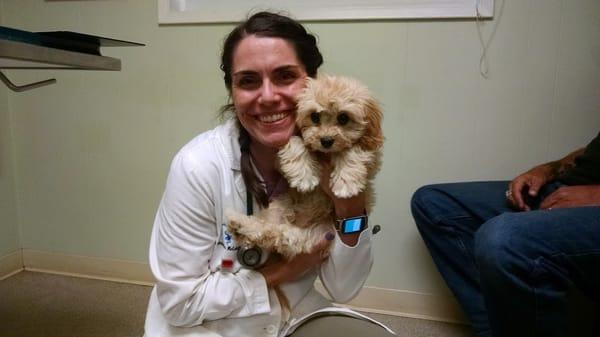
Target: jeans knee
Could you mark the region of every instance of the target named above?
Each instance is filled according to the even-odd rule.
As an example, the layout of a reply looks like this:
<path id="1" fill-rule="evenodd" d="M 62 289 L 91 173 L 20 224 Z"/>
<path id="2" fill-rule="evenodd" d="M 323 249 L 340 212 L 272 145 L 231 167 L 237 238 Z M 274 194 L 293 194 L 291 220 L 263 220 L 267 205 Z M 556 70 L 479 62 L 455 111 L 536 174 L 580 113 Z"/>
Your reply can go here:
<path id="1" fill-rule="evenodd" d="M 410 205 L 411 203 L 411 209 L 413 210 L 416 208 L 423 208 L 423 206 L 427 204 L 427 199 L 429 199 L 430 193 L 431 195 L 434 191 L 430 184 L 419 188 L 412 194 Z"/>
<path id="2" fill-rule="evenodd" d="M 511 213 L 505 213 L 486 221 L 475 234 L 474 249 L 475 259 L 483 278 L 487 274 L 494 276 L 504 273 L 511 273 L 518 269 L 525 267 L 529 258 L 528 255 L 530 248 L 523 232 L 526 227 L 519 223 L 518 218 Z"/>
<path id="3" fill-rule="evenodd" d="M 418 227 L 422 226 L 425 223 L 431 223 L 435 222 L 436 213 L 437 206 L 440 202 L 444 202 L 445 195 L 436 187 L 439 185 L 426 185 L 417 189 L 413 194 L 411 200 L 411 211 Z"/>

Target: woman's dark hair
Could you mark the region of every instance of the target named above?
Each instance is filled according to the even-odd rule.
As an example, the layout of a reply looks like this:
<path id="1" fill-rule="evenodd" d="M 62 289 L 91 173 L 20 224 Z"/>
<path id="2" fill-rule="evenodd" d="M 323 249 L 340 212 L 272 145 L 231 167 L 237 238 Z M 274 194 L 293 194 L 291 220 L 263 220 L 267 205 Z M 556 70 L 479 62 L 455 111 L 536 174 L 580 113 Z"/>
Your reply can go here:
<path id="1" fill-rule="evenodd" d="M 221 56 L 221 63 L 220 67 L 224 74 L 224 81 L 227 89 L 231 93 L 232 83 L 232 78 L 233 54 L 237 46 L 242 39 L 250 35 L 255 35 L 261 37 L 270 37 L 281 38 L 290 43 L 294 48 L 297 56 L 299 60 L 305 68 L 308 76 L 312 77 L 316 77 L 318 69 L 323 62 L 322 56 L 317 46 L 317 42 L 315 36 L 311 34 L 298 22 L 286 16 L 270 12 L 260 12 L 251 16 L 232 30 L 225 40 Z"/>
<path id="2" fill-rule="evenodd" d="M 233 56 L 235 50 L 241 40 L 250 35 L 255 35 L 261 37 L 269 37 L 282 38 L 292 45 L 300 62 L 304 67 L 308 76 L 316 77 L 318 68 L 323 64 L 323 58 L 318 48 L 315 36 L 311 34 L 298 22 L 286 16 L 270 12 L 258 12 L 234 28 L 224 41 L 220 67 L 224 74 L 224 83 L 231 97 Z M 241 169 L 246 188 L 249 188 L 254 197 L 262 207 L 266 207 L 269 201 L 266 193 L 261 183 L 255 174 L 250 161 L 250 137 L 247 131 L 237 121 L 240 132 L 239 140 L 241 151 Z M 231 102 L 220 109 L 222 113 L 235 110 Z"/>

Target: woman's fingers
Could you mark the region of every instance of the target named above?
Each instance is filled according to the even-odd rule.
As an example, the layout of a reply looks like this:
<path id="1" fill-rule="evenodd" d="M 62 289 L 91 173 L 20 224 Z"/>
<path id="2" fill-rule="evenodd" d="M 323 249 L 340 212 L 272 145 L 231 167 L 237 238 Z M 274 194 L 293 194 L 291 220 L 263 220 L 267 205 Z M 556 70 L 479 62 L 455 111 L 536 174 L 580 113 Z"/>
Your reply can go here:
<path id="1" fill-rule="evenodd" d="M 335 233 L 329 232 L 313 247 L 312 252 L 300 254 L 287 261 L 280 259 L 274 259 L 258 270 L 265 278 L 269 287 L 275 286 L 282 283 L 293 281 L 303 276 L 305 273 L 313 268 L 317 267 L 328 257 L 329 251 L 329 247 L 335 237 Z"/>
<path id="2" fill-rule="evenodd" d="M 319 258 L 321 261 L 326 259 L 329 255 L 329 248 L 332 242 L 335 238 L 335 233 L 331 232 L 327 232 L 324 238 L 314 247 L 313 248 L 313 253 L 314 253 L 318 254 Z"/>

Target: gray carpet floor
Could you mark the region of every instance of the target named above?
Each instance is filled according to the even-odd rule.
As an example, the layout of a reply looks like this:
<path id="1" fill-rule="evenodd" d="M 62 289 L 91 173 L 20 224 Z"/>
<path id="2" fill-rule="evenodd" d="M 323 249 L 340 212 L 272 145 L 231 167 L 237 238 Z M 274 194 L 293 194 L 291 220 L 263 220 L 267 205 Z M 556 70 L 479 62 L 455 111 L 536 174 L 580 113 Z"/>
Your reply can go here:
<path id="1" fill-rule="evenodd" d="M 142 337 L 146 306 L 151 288 L 144 286 L 31 272 L 21 272 L 0 282 L 0 337 Z M 462 325 L 385 315 L 366 313 L 368 315 L 388 325 L 402 337 L 473 337 L 467 326 Z"/>

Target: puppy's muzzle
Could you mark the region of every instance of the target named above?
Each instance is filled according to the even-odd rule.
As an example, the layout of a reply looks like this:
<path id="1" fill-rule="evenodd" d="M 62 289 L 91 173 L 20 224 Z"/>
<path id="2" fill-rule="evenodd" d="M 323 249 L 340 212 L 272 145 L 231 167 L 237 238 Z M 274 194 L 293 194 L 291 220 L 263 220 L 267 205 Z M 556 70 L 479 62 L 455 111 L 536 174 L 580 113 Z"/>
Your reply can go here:
<path id="1" fill-rule="evenodd" d="M 324 137 L 320 139 L 320 141 L 321 145 L 325 148 L 330 148 L 333 144 L 334 143 L 334 139 L 330 137 Z"/>

